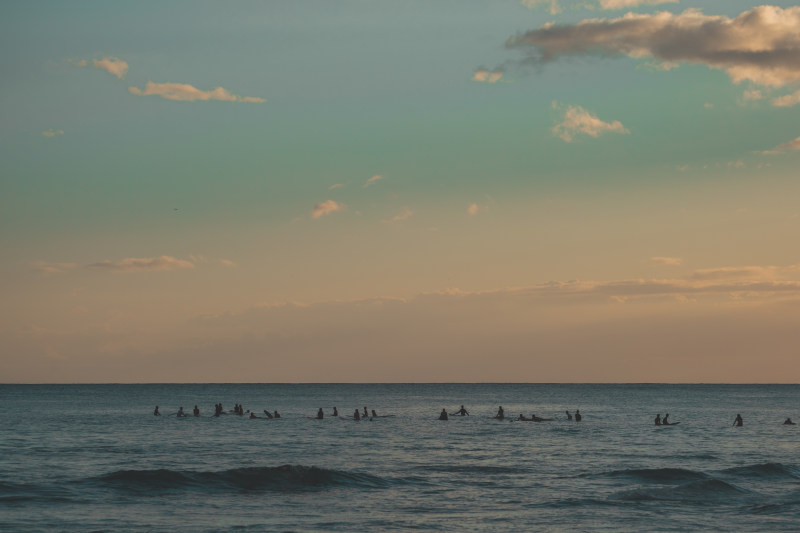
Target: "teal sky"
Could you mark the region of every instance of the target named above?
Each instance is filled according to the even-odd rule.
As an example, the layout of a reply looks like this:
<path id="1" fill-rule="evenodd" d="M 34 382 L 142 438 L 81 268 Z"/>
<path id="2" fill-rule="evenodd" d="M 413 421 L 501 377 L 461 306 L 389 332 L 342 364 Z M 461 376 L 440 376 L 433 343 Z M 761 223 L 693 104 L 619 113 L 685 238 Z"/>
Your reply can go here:
<path id="1" fill-rule="evenodd" d="M 515 371 L 499 371 L 493 358 L 536 372 L 543 381 L 663 381 L 651 368 L 679 348 L 670 346 L 654 356 L 649 344 L 671 336 L 662 328 L 709 326 L 687 335 L 699 341 L 679 349 L 706 357 L 697 374 L 682 371 L 666 377 L 674 381 L 782 381 L 793 368 L 784 355 L 795 339 L 800 298 L 798 177 L 800 106 L 776 103 L 800 90 L 800 38 L 779 39 L 781 31 L 800 36 L 800 8 L 790 1 L 763 5 L 739 0 L 629 1 L 627 9 L 602 9 L 602 0 L 560 1 L 560 14 L 547 2 L 504 0 L 410 1 L 296 1 L 292 2 L 4 2 L 0 8 L 0 285 L 0 373 L 3 381 L 394 381 L 401 361 L 410 358 L 403 381 L 520 380 Z M 599 28 L 630 12 L 644 25 L 672 12 L 670 31 L 684 31 L 693 8 L 725 27 L 742 12 L 772 13 L 718 45 L 705 30 L 673 42 L 635 37 L 643 53 L 611 49 L 619 40 L 580 42 L 588 18 Z M 736 346 L 772 346 L 775 359 L 765 366 L 745 350 L 726 375 L 708 373 L 731 352 L 725 328 L 749 332 Z M 178 101 L 147 93 L 149 84 L 187 84 L 195 95 L 222 87 L 226 97 L 259 101 Z M 618 337 L 596 340 L 608 358 L 592 358 L 582 342 L 558 344 L 554 331 L 588 332 L 607 319 Z M 575 281 L 592 285 L 556 301 L 519 290 Z M 405 312 L 363 313 L 363 301 L 403 301 Z M 672 287 L 633 295 L 608 288 L 656 280 Z M 202 360 L 220 352 L 240 363 L 241 372 L 222 370 Z M 552 61 L 538 61 L 549 42 L 548 23 L 560 32 Z M 453 376 L 446 369 L 464 356 L 467 344 L 475 348 L 463 373 Z M 137 372 L 136 360 L 159 360 L 159 373 Z M 736 63 L 753 49 L 765 54 L 764 64 Z M 737 52 L 729 64 L 716 63 L 716 46 Z M 571 112 L 600 127 L 564 126 Z M 620 338 L 637 365 L 613 355 Z M 477 81 L 480 69 L 503 74 L 495 83 Z M 566 353 L 585 373 L 555 364 Z M 783 45 L 779 67 L 765 61 Z M 668 61 L 659 50 L 677 50 L 682 56 Z M 357 361 L 375 357 L 384 362 L 368 368 Z M 117 75 L 105 67 L 109 62 L 128 67 Z M 634 318 L 649 322 L 628 336 Z M 620 375 L 592 373 L 592 368 L 618 369 Z M 553 310 L 577 299 L 573 312 Z M 253 318 L 265 308 L 282 316 Z M 510 38 L 531 39 L 516 47 Z"/>

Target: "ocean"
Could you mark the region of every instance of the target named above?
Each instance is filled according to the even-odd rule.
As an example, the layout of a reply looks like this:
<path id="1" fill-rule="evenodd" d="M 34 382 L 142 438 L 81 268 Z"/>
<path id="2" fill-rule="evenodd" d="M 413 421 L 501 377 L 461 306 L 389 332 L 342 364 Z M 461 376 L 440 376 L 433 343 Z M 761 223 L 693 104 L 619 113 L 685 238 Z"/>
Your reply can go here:
<path id="1" fill-rule="evenodd" d="M 0 385 L 0 531 L 131 532 L 290 531 L 682 531 L 687 530 L 800 531 L 800 430 L 782 423 L 788 417 L 800 422 L 800 386 L 760 385 L 406 384 L 146 384 L 140 385 Z M 219 401 L 227 412 L 238 402 L 263 417 L 263 409 L 280 411 L 281 419 L 251 419 L 233 414 L 211 417 Z M 438 421 L 441 408 L 454 412 L 463 404 L 471 415 Z M 375 409 L 380 418 L 352 421 L 354 409 Z M 653 417 L 668 412 L 675 426 L 655 427 Z M 547 422 L 515 422 L 520 413 L 555 419 Z M 197 404 L 202 416 L 178 419 L 175 414 L 181 405 L 190 415 Z M 582 422 L 567 421 L 565 411 L 582 413 Z M 501 404 L 509 420 L 492 419 Z M 743 427 L 731 426 L 738 412 L 744 419 Z M 324 420 L 309 419 L 322 407 Z M 331 417 L 333 405 L 345 419 Z M 151 414 L 157 404 L 163 416 Z"/>

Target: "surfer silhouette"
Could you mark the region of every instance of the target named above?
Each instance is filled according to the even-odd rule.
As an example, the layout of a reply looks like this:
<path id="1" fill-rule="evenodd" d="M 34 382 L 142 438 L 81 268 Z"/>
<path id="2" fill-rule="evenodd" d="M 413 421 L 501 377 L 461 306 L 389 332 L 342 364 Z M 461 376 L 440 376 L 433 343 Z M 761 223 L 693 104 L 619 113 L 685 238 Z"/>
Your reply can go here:
<path id="1" fill-rule="evenodd" d="M 446 410 L 446 409 L 443 408 L 439 416 L 439 420 L 448 420 L 448 414 Z"/>
<path id="2" fill-rule="evenodd" d="M 571 421 L 573 418 L 569 411 L 567 410 L 566 409 L 567 420 Z"/>
<path id="3" fill-rule="evenodd" d="M 469 414 L 467 410 L 465 409 L 464 405 L 461 405 L 460 409 L 455 412 L 454 415 L 467 416 L 469 416 Z"/>
<path id="4" fill-rule="evenodd" d="M 790 419 L 792 418 L 787 418 L 784 422 L 783 424 L 786 425 L 797 425 Z"/>
<path id="5" fill-rule="evenodd" d="M 155 416 L 160 416 L 159 408 L 158 405 L 156 405 L 153 414 Z"/>
<path id="6" fill-rule="evenodd" d="M 505 418 L 504 413 L 502 406 L 499 406 L 497 414 L 495 416 L 496 419 L 501 419 L 501 420 Z"/>
<path id="7" fill-rule="evenodd" d="M 576 410 L 575 415 L 575 420 L 576 422 L 580 422 L 582 420 L 582 416 L 579 411 L 580 410 Z"/>
<path id="8" fill-rule="evenodd" d="M 660 416 L 660 412 L 659 414 L 657 414 L 654 421 L 656 426 L 658 426 L 662 425 L 662 421 Z"/>
<path id="9" fill-rule="evenodd" d="M 324 418 L 323 408 L 319 408 L 318 411 L 316 418 L 320 420 Z"/>
<path id="10" fill-rule="evenodd" d="M 743 425 L 743 420 L 741 414 L 737 414 L 735 419 L 733 425 L 737 427 L 742 427 Z"/>

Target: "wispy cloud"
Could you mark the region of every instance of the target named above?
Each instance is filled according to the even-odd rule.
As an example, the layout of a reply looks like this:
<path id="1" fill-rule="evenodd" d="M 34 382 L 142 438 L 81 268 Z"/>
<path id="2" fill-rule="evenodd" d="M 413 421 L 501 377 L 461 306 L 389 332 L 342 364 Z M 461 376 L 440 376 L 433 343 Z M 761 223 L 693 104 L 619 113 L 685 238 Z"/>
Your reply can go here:
<path id="1" fill-rule="evenodd" d="M 177 269 L 190 269 L 195 267 L 194 263 L 169 256 L 164 256 L 149 258 L 126 258 L 116 262 L 108 261 L 108 260 L 87 265 L 87 268 L 92 269 L 105 270 L 119 272 L 130 272 L 161 271 Z"/>
<path id="2" fill-rule="evenodd" d="M 51 128 L 51 129 L 44 131 L 41 132 L 41 135 L 50 138 L 60 135 L 61 135 L 65 134 L 63 130 L 56 130 Z"/>
<path id="3" fill-rule="evenodd" d="M 96 69 L 104 70 L 120 79 L 124 79 L 129 69 L 129 66 L 127 62 L 118 58 L 108 56 L 110 57 L 105 57 L 99 60 L 95 59 L 91 62 Z M 83 61 L 84 65 L 85 61 Z"/>
<path id="4" fill-rule="evenodd" d="M 129 92 L 135 95 L 142 96 L 159 96 L 165 99 L 176 101 L 185 101 L 189 102 L 198 101 L 207 101 L 214 100 L 232 102 L 255 103 L 262 103 L 267 101 L 263 98 L 257 97 L 244 97 L 236 95 L 221 87 L 206 91 L 201 90 L 189 84 L 166 82 L 168 83 L 157 83 L 148 81 L 143 91 L 136 87 L 129 87 Z"/>
<path id="5" fill-rule="evenodd" d="M 800 150 L 800 137 L 799 137 L 791 141 L 781 144 L 777 146 L 771 150 L 767 150 L 759 152 L 760 154 L 765 155 L 775 155 L 783 153 L 787 151 L 796 151 Z"/>
<path id="6" fill-rule="evenodd" d="M 791 107 L 800 103 L 800 90 L 795 92 L 784 96 L 774 98 L 771 100 L 771 104 L 776 107 Z"/>
<path id="7" fill-rule="evenodd" d="M 331 214 L 340 211 L 344 210 L 344 205 L 333 200 L 327 200 L 317 204 L 312 208 L 311 216 L 313 219 L 317 219 L 323 216 Z"/>
<path id="8" fill-rule="evenodd" d="M 34 261 L 36 262 L 31 263 L 31 268 L 36 271 L 49 274 L 59 273 L 78 268 L 78 263 L 60 262 Z"/>
<path id="9" fill-rule="evenodd" d="M 234 268 L 238 266 L 238 264 L 233 261 L 225 259 L 219 259 L 220 264 L 227 267 Z"/>
<path id="10" fill-rule="evenodd" d="M 489 210 L 489 205 L 481 205 L 477 203 L 471 203 L 467 208 L 467 212 L 470 216 L 474 216 L 481 212 L 485 212 Z"/>
<path id="11" fill-rule="evenodd" d="M 760 85 L 778 87 L 800 80 L 800 6 L 784 8 L 761 4 L 734 17 L 705 15 L 698 9 L 690 9 L 678 14 L 663 12 L 652 14 L 629 13 L 619 18 L 596 18 L 569 25 L 548 24 L 538 29 L 526 32 L 508 40 L 507 47 L 529 52 L 528 62 L 545 63 L 566 56 L 610 55 L 653 59 L 668 63 L 693 63 L 724 70 L 735 83 L 747 80 Z"/>
<path id="12" fill-rule="evenodd" d="M 405 220 L 413 216 L 414 215 L 414 211 L 407 207 L 404 207 L 401 212 L 390 219 L 385 220 L 383 221 L 389 223 L 393 222 L 397 222 Z"/>
<path id="13" fill-rule="evenodd" d="M 673 266 L 680 266 L 682 263 L 682 259 L 675 257 L 653 257 L 649 260 L 655 264 Z"/>
<path id="14" fill-rule="evenodd" d="M 599 0 L 599 8 L 606 10 L 614 10 L 627 9 L 644 5 L 649 6 L 671 3 L 679 3 L 679 0 Z"/>
<path id="15" fill-rule="evenodd" d="M 471 79 L 473 81 L 480 82 L 495 83 L 499 81 L 502 77 L 504 73 L 503 70 L 499 70 L 491 71 L 481 68 L 476 70 Z"/>
<path id="16" fill-rule="evenodd" d="M 530 9 L 533 9 L 542 6 L 546 6 L 551 14 L 555 15 L 562 12 L 562 8 L 558 1 L 559 0 L 520 0 L 520 3 Z"/>
<path id="17" fill-rule="evenodd" d="M 337 183 L 338 184 L 334 184 L 328 187 L 328 190 L 333 190 L 335 189 L 344 187 L 344 185 L 343 184 Z"/>
<path id="18" fill-rule="evenodd" d="M 606 122 L 601 120 L 595 115 L 580 106 L 567 106 L 564 114 L 563 121 L 555 125 L 552 129 L 552 133 L 566 142 L 572 142 L 577 134 L 582 133 L 595 138 L 603 133 L 610 132 L 622 134 L 630 134 L 620 121 Z M 554 101 L 553 108 L 559 108 L 559 104 Z"/>
<path id="19" fill-rule="evenodd" d="M 366 181 L 363 186 L 363 188 L 366 188 L 372 185 L 378 181 L 384 179 L 384 176 L 380 175 L 375 175 L 366 180 Z"/>

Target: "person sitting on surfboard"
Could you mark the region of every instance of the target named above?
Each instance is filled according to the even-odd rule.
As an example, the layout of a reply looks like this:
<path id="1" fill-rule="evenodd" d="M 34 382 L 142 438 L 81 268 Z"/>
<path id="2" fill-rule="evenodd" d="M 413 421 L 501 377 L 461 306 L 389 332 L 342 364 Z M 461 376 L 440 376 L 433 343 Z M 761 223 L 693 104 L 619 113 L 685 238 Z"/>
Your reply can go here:
<path id="1" fill-rule="evenodd" d="M 737 414 L 733 424 L 734 426 L 741 427 L 743 426 L 743 420 L 741 414 Z"/>
<path id="2" fill-rule="evenodd" d="M 784 422 L 783 424 L 786 425 L 797 425 L 790 419 L 792 418 L 787 418 Z"/>
<path id="3" fill-rule="evenodd" d="M 159 408 L 158 405 L 156 405 L 153 414 L 155 416 L 160 416 Z"/>
<path id="4" fill-rule="evenodd" d="M 375 409 L 371 410 L 371 415 L 373 418 L 377 418 L 378 414 L 377 416 Z"/>
<path id="5" fill-rule="evenodd" d="M 360 421 L 361 419 L 361 417 L 358 409 L 355 409 L 354 414 L 354 420 Z"/>
<path id="6" fill-rule="evenodd" d="M 195 417 L 199 417 L 200 415 L 200 411 L 197 405 L 195 405 L 193 410 L 193 414 Z"/>
<path id="7" fill-rule="evenodd" d="M 670 413 L 666 413 L 662 420 L 662 425 L 672 425 L 668 420 L 669 414 Z"/>
<path id="8" fill-rule="evenodd" d="M 257 419 L 261 417 L 256 416 L 254 412 L 250 412 L 250 419 Z"/>
<path id="9" fill-rule="evenodd" d="M 323 410 L 322 408 L 319 408 L 318 411 L 316 418 L 320 420 L 323 419 L 324 415 Z"/>
<path id="10" fill-rule="evenodd" d="M 582 420 L 582 416 L 579 411 L 580 410 L 576 410 L 575 416 L 575 420 L 576 422 L 580 422 Z"/>
<path id="11" fill-rule="evenodd" d="M 363 409 L 363 413 L 362 417 L 364 418 L 368 418 L 368 415 L 367 408 L 365 405 Z"/>
<path id="12" fill-rule="evenodd" d="M 656 426 L 658 426 L 662 425 L 662 421 L 659 412 L 659 414 L 656 415 L 654 422 Z"/>
<path id="13" fill-rule="evenodd" d="M 186 416 L 183 410 L 183 407 L 181 406 L 178 411 L 177 416 L 178 417 L 184 417 Z"/>
<path id="14" fill-rule="evenodd" d="M 464 405 L 461 405 L 460 409 L 455 412 L 454 415 L 467 416 L 469 416 L 469 414 L 467 410 L 465 409 Z"/>
<path id="15" fill-rule="evenodd" d="M 504 411 L 502 407 L 503 406 L 499 406 L 497 414 L 495 416 L 496 419 L 504 419 Z"/>
<path id="16" fill-rule="evenodd" d="M 446 409 L 443 408 L 440 414 L 439 419 L 440 420 L 448 420 L 448 414 L 446 410 Z"/>
<path id="17" fill-rule="evenodd" d="M 281 418 L 280 414 L 279 414 L 276 409 L 274 412 L 274 418 Z"/>
<path id="18" fill-rule="evenodd" d="M 573 418 L 569 411 L 567 410 L 566 409 L 567 420 L 571 421 Z"/>
<path id="19" fill-rule="evenodd" d="M 338 412 L 337 407 L 334 406 L 333 409 L 333 415 L 331 416 L 337 417 L 339 416 Z"/>

